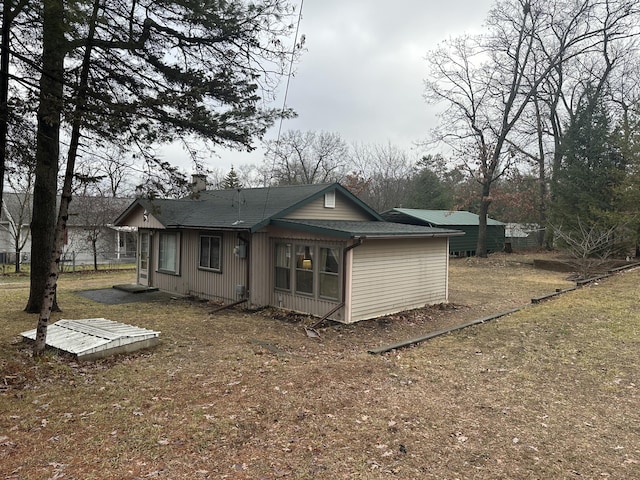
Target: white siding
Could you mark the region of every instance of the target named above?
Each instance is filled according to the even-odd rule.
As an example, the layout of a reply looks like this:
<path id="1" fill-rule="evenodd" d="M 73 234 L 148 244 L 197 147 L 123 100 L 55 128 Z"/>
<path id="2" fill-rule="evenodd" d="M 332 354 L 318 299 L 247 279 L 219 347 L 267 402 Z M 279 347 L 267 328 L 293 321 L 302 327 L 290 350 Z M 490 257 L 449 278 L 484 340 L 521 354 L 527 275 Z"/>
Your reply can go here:
<path id="1" fill-rule="evenodd" d="M 324 195 L 317 199 L 288 214 L 285 218 L 292 219 L 311 219 L 334 220 L 366 221 L 373 219 L 366 212 L 338 192 L 336 192 L 335 199 L 335 208 L 328 208 L 324 206 Z"/>
<path id="2" fill-rule="evenodd" d="M 429 239 L 369 240 L 353 250 L 352 280 L 350 301 L 351 315 L 347 322 L 353 322 L 423 306 L 429 304 L 435 304 L 447 301 L 447 271 L 448 255 L 446 238 Z"/>

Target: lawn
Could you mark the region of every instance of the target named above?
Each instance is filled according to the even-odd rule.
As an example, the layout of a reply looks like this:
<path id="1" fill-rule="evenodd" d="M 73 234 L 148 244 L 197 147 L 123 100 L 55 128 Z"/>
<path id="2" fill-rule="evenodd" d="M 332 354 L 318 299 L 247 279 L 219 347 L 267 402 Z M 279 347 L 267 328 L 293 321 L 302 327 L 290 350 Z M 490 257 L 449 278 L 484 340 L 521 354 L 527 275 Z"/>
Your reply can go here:
<path id="1" fill-rule="evenodd" d="M 77 291 L 133 281 L 132 272 L 64 274 L 59 287 L 60 318 L 103 317 L 161 331 L 161 345 L 150 350 L 85 364 L 52 354 L 34 361 L 18 333 L 34 327 L 37 317 L 22 312 L 28 296 L 27 279 L 0 281 L 0 478 L 33 479 L 199 479 L 423 478 L 444 479 L 569 479 L 640 478 L 640 354 L 640 269 L 628 271 L 502 318 L 383 355 L 369 355 L 366 350 L 530 303 L 530 298 L 573 285 L 563 274 L 534 270 L 525 257 L 500 255 L 484 259 L 461 259 L 451 261 L 450 305 L 441 305 L 348 326 L 331 324 L 320 329 L 320 339 L 307 337 L 302 326 L 314 320 L 273 311 L 249 312 L 234 310 L 210 314 L 211 304 L 176 298 L 163 303 L 101 304 L 79 295 Z"/>

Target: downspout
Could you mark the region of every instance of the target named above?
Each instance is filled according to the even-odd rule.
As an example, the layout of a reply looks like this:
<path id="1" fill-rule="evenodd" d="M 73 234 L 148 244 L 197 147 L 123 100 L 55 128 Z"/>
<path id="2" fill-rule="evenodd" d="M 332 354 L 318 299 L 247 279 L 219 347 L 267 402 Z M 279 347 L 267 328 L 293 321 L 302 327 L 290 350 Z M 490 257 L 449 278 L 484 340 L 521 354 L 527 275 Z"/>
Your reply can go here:
<path id="1" fill-rule="evenodd" d="M 342 268 L 343 268 L 342 289 L 342 303 L 345 308 L 345 318 L 347 317 L 346 313 L 347 301 L 346 297 L 347 289 L 347 253 L 357 247 L 361 245 L 364 241 L 364 237 L 357 237 L 356 242 L 348 246 L 343 249 Z"/>
<path id="2" fill-rule="evenodd" d="M 347 265 L 346 260 L 346 253 L 355 248 L 363 243 L 363 238 L 358 236 L 357 242 L 344 248 L 342 252 L 342 268 L 343 272 L 342 285 L 342 301 L 327 313 L 319 320 L 309 327 L 304 327 L 309 336 L 319 336 L 315 329 L 330 316 L 336 312 L 341 308 L 346 306 L 346 279 L 347 281 L 346 269 Z"/>
<path id="3" fill-rule="evenodd" d="M 251 277 L 250 273 L 251 261 L 250 263 L 251 256 L 250 252 L 252 251 L 250 247 L 251 243 L 249 238 L 244 238 L 239 232 L 238 239 L 245 243 L 246 249 L 246 255 L 245 259 L 246 263 L 245 284 L 246 285 L 244 298 L 243 301 L 249 301 L 249 307 L 251 306 L 250 297 L 250 285 Z"/>

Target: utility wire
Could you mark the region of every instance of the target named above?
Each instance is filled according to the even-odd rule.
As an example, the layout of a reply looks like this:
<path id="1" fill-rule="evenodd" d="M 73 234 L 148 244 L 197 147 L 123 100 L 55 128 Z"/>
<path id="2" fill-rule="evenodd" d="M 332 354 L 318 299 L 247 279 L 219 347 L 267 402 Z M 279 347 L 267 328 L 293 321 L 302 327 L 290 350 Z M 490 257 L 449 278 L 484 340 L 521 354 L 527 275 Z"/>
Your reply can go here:
<path id="1" fill-rule="evenodd" d="M 269 180 L 273 179 L 273 175 L 275 168 L 275 164 L 281 137 L 284 114 L 286 107 L 290 82 L 292 75 L 293 66 L 295 55 L 295 51 L 297 47 L 299 28 L 301 23 L 304 0 L 301 0 L 297 23 L 294 38 L 286 84 L 278 129 L 273 157 L 272 166 Z M 270 181 L 267 190 L 263 208 L 262 219 L 264 219 L 268 202 L 271 185 Z"/>

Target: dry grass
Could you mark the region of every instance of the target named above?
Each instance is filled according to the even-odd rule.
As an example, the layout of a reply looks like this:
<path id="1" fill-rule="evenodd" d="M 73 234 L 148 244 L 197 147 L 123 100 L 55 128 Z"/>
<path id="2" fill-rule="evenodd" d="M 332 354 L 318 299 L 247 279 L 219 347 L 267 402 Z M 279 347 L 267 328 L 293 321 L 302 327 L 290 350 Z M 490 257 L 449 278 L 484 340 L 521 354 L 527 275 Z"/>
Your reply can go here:
<path id="1" fill-rule="evenodd" d="M 368 355 L 366 349 L 529 303 L 529 298 L 570 286 L 562 274 L 535 271 L 518 256 L 496 256 L 489 259 L 452 260 L 450 282 L 451 304 L 348 326 L 333 325 L 322 329 L 320 340 L 306 337 L 299 318 L 268 312 L 227 311 L 210 316 L 208 304 L 178 300 L 163 304 L 100 305 L 73 292 L 132 281 L 132 273 L 63 276 L 59 296 L 64 318 L 104 317 L 162 331 L 162 344 L 152 350 L 86 364 L 53 355 L 34 361 L 17 334 L 34 326 L 36 318 L 22 312 L 28 293 L 27 283 L 16 282 L 0 288 L 0 478 L 51 479 L 227 478 L 232 479 L 388 478 L 481 479 L 510 478 L 640 478 L 639 413 L 640 271 L 631 271 L 492 322 L 381 356 Z"/>

